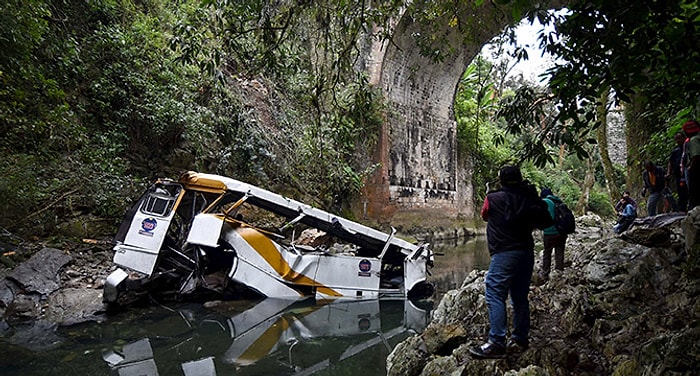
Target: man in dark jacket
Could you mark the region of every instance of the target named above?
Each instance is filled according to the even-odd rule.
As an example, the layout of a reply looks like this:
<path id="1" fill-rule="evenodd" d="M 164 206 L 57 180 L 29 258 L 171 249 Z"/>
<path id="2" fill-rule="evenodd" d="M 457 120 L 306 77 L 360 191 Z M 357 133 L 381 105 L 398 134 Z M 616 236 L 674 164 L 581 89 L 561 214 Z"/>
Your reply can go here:
<path id="1" fill-rule="evenodd" d="M 647 211 L 649 216 L 655 216 L 657 213 L 657 207 L 663 196 L 663 191 L 665 187 L 665 174 L 662 168 L 658 167 L 651 161 L 646 161 L 644 166 L 645 170 L 643 174 L 643 180 L 644 184 L 643 195 L 646 195 L 647 191 L 649 192 L 649 197 L 647 203 Z"/>
<path id="2" fill-rule="evenodd" d="M 488 193 L 481 211 L 482 218 L 487 221 L 487 242 L 491 259 L 485 282 L 486 300 L 489 311 L 490 328 L 487 343 L 470 349 L 473 356 L 479 358 L 505 358 L 506 347 L 526 348 L 529 343 L 530 314 L 528 296 L 529 289 L 534 263 L 534 242 L 532 231 L 536 228 L 543 229 L 552 225 L 553 221 L 549 214 L 546 203 L 540 199 L 535 187 L 523 181 L 519 168 L 514 166 L 505 166 L 500 170 L 499 177 L 502 186 L 500 190 Z M 506 345 L 507 324 L 506 299 L 510 293 L 513 310 L 513 329 L 510 342 Z"/>

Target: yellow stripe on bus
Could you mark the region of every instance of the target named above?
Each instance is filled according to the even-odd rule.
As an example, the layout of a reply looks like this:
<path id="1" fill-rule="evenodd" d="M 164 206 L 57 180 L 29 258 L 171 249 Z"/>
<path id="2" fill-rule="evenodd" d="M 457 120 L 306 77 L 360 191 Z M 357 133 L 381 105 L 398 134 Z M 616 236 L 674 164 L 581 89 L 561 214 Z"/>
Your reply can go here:
<path id="1" fill-rule="evenodd" d="M 310 286 L 316 286 L 317 291 L 330 296 L 342 296 L 342 294 L 330 288 L 319 283 L 313 279 L 307 276 L 294 271 L 281 255 L 271 240 L 259 232 L 251 228 L 242 227 L 238 229 L 239 234 L 258 252 L 275 271 L 285 280 L 298 284 Z"/>
<path id="2" fill-rule="evenodd" d="M 293 322 L 300 321 L 302 318 L 315 312 L 324 306 L 316 305 L 295 310 L 293 315 L 286 314 L 276 319 L 274 323 L 250 346 L 243 352 L 237 361 L 241 364 L 252 364 L 261 359 L 270 352 L 273 347 L 277 344 L 283 333 L 291 326 Z"/>
<path id="3" fill-rule="evenodd" d="M 290 325 L 288 321 L 282 317 L 277 319 L 275 323 L 270 326 L 256 341 L 243 352 L 237 361 L 239 363 L 245 365 L 253 364 L 267 355 L 279 340 L 284 331 L 288 329 Z"/>

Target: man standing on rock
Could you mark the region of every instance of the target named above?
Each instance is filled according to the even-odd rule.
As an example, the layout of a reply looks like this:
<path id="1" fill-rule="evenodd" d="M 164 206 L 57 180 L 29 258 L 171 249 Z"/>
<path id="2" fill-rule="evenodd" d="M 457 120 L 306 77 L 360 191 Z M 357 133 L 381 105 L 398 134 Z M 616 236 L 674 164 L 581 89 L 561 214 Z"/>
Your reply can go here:
<path id="1" fill-rule="evenodd" d="M 502 189 L 488 193 L 481 211 L 482 218 L 487 221 L 487 242 L 491 259 L 485 282 L 485 296 L 489 311 L 490 328 L 487 343 L 470 349 L 471 354 L 478 358 L 503 358 L 506 354 L 506 346 L 525 348 L 529 345 L 530 312 L 528 294 L 534 263 L 534 242 L 532 231 L 536 228 L 543 229 L 551 226 L 553 222 L 546 204 L 539 196 L 535 187 L 523 181 L 520 169 L 514 166 L 504 166 L 498 174 Z M 506 298 L 510 295 L 513 308 L 513 328 L 508 345 L 506 344 L 507 324 Z"/>
<path id="2" fill-rule="evenodd" d="M 649 192 L 649 197 L 647 203 L 647 208 L 648 216 L 653 216 L 657 215 L 657 207 L 663 196 L 663 191 L 666 185 L 665 180 L 665 172 L 651 161 L 646 161 L 644 165 L 645 170 L 643 173 L 643 177 L 644 187 L 642 191 L 642 196 L 646 195 L 647 191 Z"/>

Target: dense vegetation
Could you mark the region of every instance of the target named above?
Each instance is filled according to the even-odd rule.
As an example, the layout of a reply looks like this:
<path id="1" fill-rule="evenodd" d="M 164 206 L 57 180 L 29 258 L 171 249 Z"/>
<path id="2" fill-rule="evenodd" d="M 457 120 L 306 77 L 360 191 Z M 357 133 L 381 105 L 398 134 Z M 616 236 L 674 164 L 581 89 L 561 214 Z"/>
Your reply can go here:
<path id="1" fill-rule="evenodd" d="M 265 2 L 229 2 L 108 0 L 83 2 L 37 0 L 23 1 L 11 0 L 0 5 L 3 29 L 0 33 L 0 47 L 4 52 L 0 64 L 0 131 L 2 135 L 0 167 L 0 208 L 3 212 L 0 227 L 29 234 L 46 235 L 60 232 L 84 236 L 102 222 L 111 228 L 148 180 L 158 177 L 176 177 L 181 171 L 192 169 L 228 175 L 303 195 L 320 205 L 331 206 L 359 188 L 363 172 L 353 160 L 358 147 L 371 147 L 380 121 L 381 103 L 363 77 L 338 64 L 350 58 L 336 58 L 343 38 L 355 41 L 355 35 L 342 35 L 359 29 L 342 23 L 356 19 L 350 13 L 345 20 L 330 17 L 343 9 L 306 6 L 275 9 Z M 285 27 L 304 27 L 306 32 L 289 37 L 279 32 L 279 22 L 286 22 Z M 320 58 L 312 46 L 333 56 Z"/>
<path id="2" fill-rule="evenodd" d="M 472 177 L 478 201 L 482 199 L 486 192 L 486 186 L 494 188 L 497 184 L 494 174 L 503 164 L 516 162 L 524 159 L 528 146 L 539 140 L 537 132 L 527 132 L 520 136 L 507 132 L 508 125 L 504 119 L 498 116 L 499 112 L 504 110 L 518 93 L 528 90 L 535 92 L 547 90 L 542 84 L 526 81 L 520 76 L 503 76 L 509 71 L 503 68 L 516 62 L 503 60 L 500 67 L 488 60 L 488 53 L 482 53 L 467 69 L 460 83 L 455 102 L 455 110 L 458 127 L 458 138 L 462 150 L 473 157 L 476 174 Z M 556 144 L 542 145 L 542 151 L 537 157 L 549 160 L 554 155 L 557 159 L 549 163 L 538 163 L 538 159 L 533 159 L 523 164 L 525 177 L 539 187 L 549 187 L 560 196 L 572 207 L 576 207 L 584 189 L 584 181 L 589 169 L 585 160 L 580 159 L 573 153 L 565 153 L 563 148 Z M 600 160 L 596 155 L 594 169 L 595 179 L 588 196 L 580 211 L 591 211 L 607 217 L 613 214 Z M 615 184 L 624 185 L 624 166 L 617 165 L 615 175 Z M 546 113 L 553 114 L 557 112 L 550 108 Z"/>
<path id="3" fill-rule="evenodd" d="M 9 0 L 0 4 L 0 51 L 0 210 L 0 228 L 29 235 L 63 234 L 89 236 L 100 233 L 99 224 L 111 230 L 133 198 L 154 177 L 175 177 L 183 170 L 193 169 L 234 176 L 300 197 L 325 207 L 340 211 L 374 167 L 365 162 L 382 122 L 383 107 L 380 95 L 368 83 L 358 59 L 366 38 L 373 37 L 370 25 L 385 25 L 406 5 L 403 1 L 355 2 L 332 0 L 243 1 L 102 0 L 83 2 L 56 0 Z M 554 14 L 538 7 L 530 13 L 531 0 L 496 1 L 510 7 L 514 15 L 556 25 L 559 38 L 542 33 L 542 47 L 565 60 L 551 71 L 549 88 L 514 82 L 504 84 L 502 72 L 477 59 L 466 71 L 456 103 L 460 149 L 476 160 L 475 191 L 480 193 L 494 168 L 519 151 L 527 165 L 572 172 L 551 180 L 546 170 L 528 172 L 530 178 L 570 196 L 587 198 L 580 209 L 609 210 L 605 188 L 634 183 L 636 162 L 644 158 L 665 162 L 670 136 L 686 118 L 698 115 L 698 28 L 700 9 L 696 1 L 570 2 L 568 12 Z M 634 131 L 628 136 L 629 166 L 608 166 L 595 144 L 597 127 L 605 126 L 599 111 L 603 92 L 611 91 L 615 102 L 629 109 L 627 123 Z M 408 9 L 418 22 L 454 10 L 452 1 L 411 2 Z M 568 156 L 572 150 L 581 160 Z"/>

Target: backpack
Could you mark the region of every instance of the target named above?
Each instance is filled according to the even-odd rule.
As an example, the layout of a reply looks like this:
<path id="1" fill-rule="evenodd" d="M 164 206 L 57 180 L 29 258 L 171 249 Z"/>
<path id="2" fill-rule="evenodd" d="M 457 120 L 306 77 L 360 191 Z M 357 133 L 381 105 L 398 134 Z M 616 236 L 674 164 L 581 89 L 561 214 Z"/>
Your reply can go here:
<path id="1" fill-rule="evenodd" d="M 555 204 L 554 213 L 554 225 L 557 230 L 560 234 L 571 234 L 575 232 L 576 223 L 575 222 L 575 218 L 571 210 L 561 201 L 553 200 Z"/>

